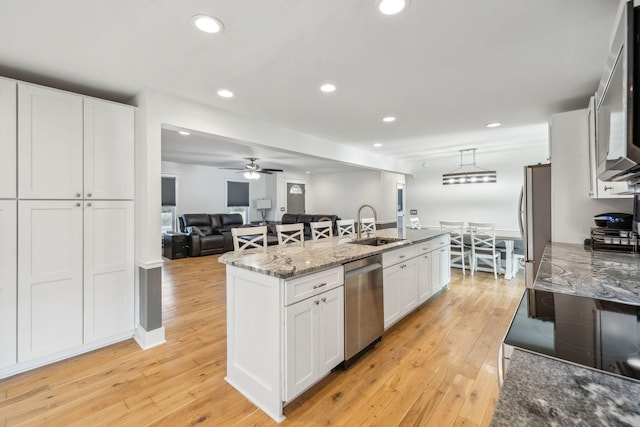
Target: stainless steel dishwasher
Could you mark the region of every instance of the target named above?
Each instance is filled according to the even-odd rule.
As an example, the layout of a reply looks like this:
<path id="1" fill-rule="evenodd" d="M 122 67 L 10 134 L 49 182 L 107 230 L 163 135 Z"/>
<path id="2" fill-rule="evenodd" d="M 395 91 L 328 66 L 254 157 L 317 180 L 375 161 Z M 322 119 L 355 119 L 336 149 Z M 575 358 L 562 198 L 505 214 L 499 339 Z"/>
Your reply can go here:
<path id="1" fill-rule="evenodd" d="M 382 255 L 379 254 L 348 263 L 344 265 L 345 279 L 345 357 L 344 368 L 350 366 L 361 354 L 380 340 L 384 331 L 383 292 Z"/>

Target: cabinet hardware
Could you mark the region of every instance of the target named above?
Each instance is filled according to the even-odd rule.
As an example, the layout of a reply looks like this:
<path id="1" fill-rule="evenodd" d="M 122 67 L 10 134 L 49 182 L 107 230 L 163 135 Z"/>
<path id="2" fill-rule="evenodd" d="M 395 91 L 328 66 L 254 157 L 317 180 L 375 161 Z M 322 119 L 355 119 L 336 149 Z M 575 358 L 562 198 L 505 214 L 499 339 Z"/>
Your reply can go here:
<path id="1" fill-rule="evenodd" d="M 92 194 L 91 193 L 87 193 L 87 197 L 92 197 Z"/>
<path id="2" fill-rule="evenodd" d="M 79 193 L 75 193 L 75 197 L 79 198 L 80 196 L 81 198 L 81 194 Z"/>
<path id="3" fill-rule="evenodd" d="M 81 205 L 82 204 L 78 202 L 74 205 L 77 207 L 80 207 Z"/>
<path id="4" fill-rule="evenodd" d="M 91 207 L 93 205 L 91 203 L 87 203 L 87 207 Z"/>
<path id="5" fill-rule="evenodd" d="M 406 264 L 403 264 L 399 267 L 402 268 L 406 268 Z"/>
<path id="6" fill-rule="evenodd" d="M 604 186 L 604 191 L 612 190 L 614 188 L 611 186 Z"/>
<path id="7" fill-rule="evenodd" d="M 400 254 L 399 259 L 402 259 L 406 257 L 406 255 L 401 255 Z"/>
<path id="8" fill-rule="evenodd" d="M 313 289 L 315 289 L 326 286 L 328 284 L 326 283 L 322 283 L 318 285 L 315 285 L 314 284 Z"/>
<path id="9" fill-rule="evenodd" d="M 315 300 L 314 302 L 317 306 L 319 304 L 319 300 Z"/>
<path id="10" fill-rule="evenodd" d="M 324 298 L 321 298 L 321 301 L 326 303 L 326 297 L 322 297 Z"/>

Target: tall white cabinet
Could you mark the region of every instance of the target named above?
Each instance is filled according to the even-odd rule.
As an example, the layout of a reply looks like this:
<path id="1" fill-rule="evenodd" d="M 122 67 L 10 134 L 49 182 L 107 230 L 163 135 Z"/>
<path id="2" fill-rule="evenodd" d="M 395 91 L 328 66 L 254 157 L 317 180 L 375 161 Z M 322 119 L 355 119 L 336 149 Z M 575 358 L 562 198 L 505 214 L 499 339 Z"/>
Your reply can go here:
<path id="1" fill-rule="evenodd" d="M 0 78 L 0 199 L 15 199 L 16 195 L 16 137 L 17 133 L 16 128 L 16 81 Z"/>
<path id="2" fill-rule="evenodd" d="M 91 349 L 132 336 L 134 327 L 134 108 L 59 90 L 20 82 L 0 80 L 0 111 L 13 111 L 13 134 L 5 129 L 11 125 L 0 114 L 0 162 L 13 164 L 13 191 L 6 185 L 0 186 L 0 196 L 13 199 L 0 202 L 0 230 L 3 237 L 0 252 L 0 377 Z M 0 182 L 4 181 L 4 170 L 0 169 Z M 5 152 L 10 154 L 11 162 L 6 161 Z"/>
<path id="3" fill-rule="evenodd" d="M 16 331 L 17 295 L 16 272 L 16 235 L 17 215 L 16 200 L 0 200 L 0 243 L 0 369 L 16 363 L 17 340 Z"/>

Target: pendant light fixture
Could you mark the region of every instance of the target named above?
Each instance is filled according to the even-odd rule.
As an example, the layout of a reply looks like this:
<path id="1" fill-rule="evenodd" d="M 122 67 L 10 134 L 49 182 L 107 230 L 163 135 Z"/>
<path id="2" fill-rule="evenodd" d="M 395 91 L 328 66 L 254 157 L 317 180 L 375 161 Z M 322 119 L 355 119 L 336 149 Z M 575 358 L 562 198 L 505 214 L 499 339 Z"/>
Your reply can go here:
<path id="1" fill-rule="evenodd" d="M 443 174 L 443 185 L 466 184 L 493 183 L 497 183 L 497 172 L 494 170 L 489 170 L 482 168 L 476 166 L 475 158 L 476 148 L 468 149 L 459 150 L 460 154 L 460 168 L 457 169 L 448 173 Z"/>

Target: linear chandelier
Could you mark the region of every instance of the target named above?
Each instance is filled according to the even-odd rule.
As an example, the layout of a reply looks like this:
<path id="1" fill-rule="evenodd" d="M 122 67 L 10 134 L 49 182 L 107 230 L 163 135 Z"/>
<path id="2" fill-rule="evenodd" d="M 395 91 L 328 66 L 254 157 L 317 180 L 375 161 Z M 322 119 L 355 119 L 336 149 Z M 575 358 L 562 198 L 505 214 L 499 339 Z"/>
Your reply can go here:
<path id="1" fill-rule="evenodd" d="M 489 170 L 476 166 L 475 157 L 476 148 L 472 149 L 465 149 L 459 150 L 460 154 L 460 168 L 457 169 L 448 173 L 443 174 L 443 185 L 465 184 L 488 183 L 497 183 L 497 172 L 494 170 Z M 464 156 L 471 157 L 471 162 L 468 160 L 465 162 Z"/>

